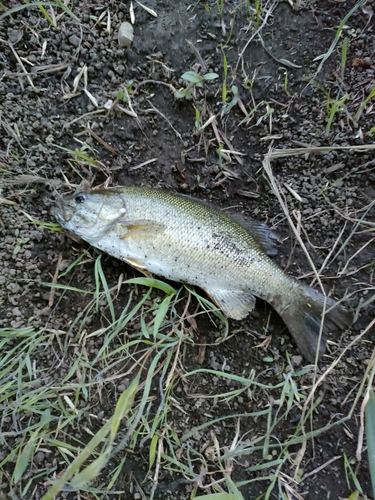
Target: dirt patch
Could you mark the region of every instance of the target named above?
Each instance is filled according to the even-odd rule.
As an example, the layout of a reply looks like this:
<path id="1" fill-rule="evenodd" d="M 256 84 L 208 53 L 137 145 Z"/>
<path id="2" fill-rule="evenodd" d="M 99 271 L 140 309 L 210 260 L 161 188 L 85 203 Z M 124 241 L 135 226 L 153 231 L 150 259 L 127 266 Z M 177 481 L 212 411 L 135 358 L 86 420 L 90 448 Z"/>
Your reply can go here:
<path id="1" fill-rule="evenodd" d="M 375 156 L 372 150 L 331 149 L 316 155 L 307 149 L 318 146 L 347 147 L 373 143 L 374 119 L 372 100 L 365 101 L 375 87 L 375 36 L 370 5 L 362 5 L 345 19 L 356 2 L 260 2 L 216 2 L 196 3 L 147 0 L 147 7 L 157 12 L 157 17 L 135 3 L 134 42 L 129 49 L 119 48 L 116 35 L 120 24 L 130 19 L 129 3 L 81 2 L 70 11 L 55 6 L 45 14 L 36 7 L 19 9 L 0 19 L 0 155 L 0 297 L 1 369 L 0 498 L 40 498 L 113 416 L 115 406 L 143 366 L 139 388 L 107 456 L 108 434 L 94 446 L 91 461 L 99 456 L 112 457 L 98 476 L 73 483 L 55 498 L 84 498 L 185 499 L 226 490 L 237 498 L 345 498 L 358 489 L 361 498 L 372 498 L 367 454 L 362 444 L 361 405 L 373 370 L 374 310 L 374 237 Z M 332 335 L 329 353 L 316 368 L 306 364 L 277 314 L 259 300 L 252 316 L 241 322 L 226 322 L 202 310 L 204 297 L 184 287 L 169 304 L 159 331 L 154 334 L 155 319 L 168 294 L 168 288 L 150 290 L 139 283 L 120 283 L 139 274 L 131 268 L 58 231 L 50 212 L 58 195 L 70 191 L 84 178 L 96 184 L 153 186 L 187 194 L 271 225 L 283 242 L 276 260 L 284 270 L 317 287 L 315 274 L 285 215 L 289 214 L 326 289 L 359 314 L 353 329 L 339 337 Z M 270 149 L 304 148 L 303 154 L 272 159 L 272 174 L 287 209 L 283 211 L 261 162 Z M 194 83 L 180 77 L 189 71 L 201 78 Z M 21 186 L 19 175 L 31 176 Z M 177 90 L 189 98 L 175 98 Z"/>

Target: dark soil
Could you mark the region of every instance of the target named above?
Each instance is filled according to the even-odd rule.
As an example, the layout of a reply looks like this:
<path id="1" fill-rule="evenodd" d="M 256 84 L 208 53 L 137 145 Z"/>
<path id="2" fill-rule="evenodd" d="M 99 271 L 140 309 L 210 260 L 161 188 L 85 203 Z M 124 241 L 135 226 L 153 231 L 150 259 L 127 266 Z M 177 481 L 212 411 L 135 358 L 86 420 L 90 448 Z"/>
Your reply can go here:
<path id="1" fill-rule="evenodd" d="M 145 185 L 187 194 L 269 224 L 283 241 L 276 260 L 287 272 L 309 283 L 315 278 L 304 252 L 295 239 L 261 164 L 270 147 L 281 149 L 320 146 L 356 146 L 373 143 L 375 108 L 370 100 L 356 124 L 354 118 L 361 104 L 375 86 L 375 30 L 370 2 L 356 10 L 345 22 L 339 42 L 313 79 L 321 61 L 334 40 L 338 26 L 356 2 L 264 2 L 259 24 L 251 2 L 225 1 L 221 17 L 216 2 L 148 1 L 143 2 L 157 13 L 156 18 L 135 3 L 134 41 L 129 48 L 119 48 L 117 33 L 121 22 L 129 20 L 129 2 L 78 2 L 73 9 L 79 23 L 65 12 L 53 28 L 37 7 L 25 8 L 0 19 L 0 328 L 32 327 L 47 332 L 71 332 L 71 337 L 57 336 L 31 359 L 47 386 L 62 384 L 82 347 L 73 323 L 88 301 L 86 295 L 59 289 L 49 306 L 51 282 L 61 253 L 60 271 L 65 270 L 86 250 L 85 262 L 57 282 L 84 290 L 94 290 L 94 248 L 30 221 L 54 222 L 49 210 L 55 205 L 56 193 L 64 194 L 86 177 L 93 185 Z M 179 440 L 196 426 L 228 416 L 196 432 L 177 447 L 186 465 L 189 449 L 197 478 L 205 460 L 211 472 L 198 482 L 161 462 L 154 499 L 185 499 L 219 491 L 211 484 L 223 477 L 214 453 L 216 440 L 222 452 L 246 446 L 248 451 L 222 464 L 246 500 L 261 498 L 270 487 L 270 498 L 343 499 L 361 487 L 360 498 L 373 498 L 365 444 L 357 455 L 358 440 L 361 433 L 362 395 L 348 420 L 306 442 L 288 446 L 289 460 L 254 472 L 251 466 L 278 459 L 279 452 L 252 450 L 250 445 L 266 432 L 268 419 L 251 415 L 271 406 L 277 411 L 280 390 L 250 389 L 227 401 L 206 396 L 240 390 L 242 383 L 204 371 L 184 377 L 193 370 L 218 370 L 274 387 L 293 372 L 301 399 L 273 430 L 271 444 L 287 442 L 294 434 L 313 381 L 313 370 L 300 371 L 307 366 L 278 315 L 259 300 L 256 311 L 243 322 L 230 321 L 230 338 L 217 344 L 223 327 L 215 327 L 206 315 L 200 317 L 179 361 L 179 375 L 172 388 L 174 403 L 166 421 Z M 325 288 L 359 314 L 353 329 L 341 336 L 332 336 L 329 351 L 317 368 L 318 378 L 374 319 L 374 237 L 375 155 L 373 151 L 334 150 L 320 154 L 295 155 L 272 160 L 273 172 L 317 270 L 323 267 L 321 278 Z M 15 485 L 11 480 L 17 455 L 8 462 L 4 459 L 25 439 L 21 429 L 30 424 L 27 409 L 9 410 L 13 403 L 0 398 L 0 498 L 42 498 L 51 480 L 67 466 L 40 441 L 22 479 Z M 326 427 L 349 415 L 370 361 L 375 335 L 370 328 L 328 373 L 314 396 L 323 398 L 305 428 L 306 433 Z M 55 498 L 151 498 L 155 466 L 148 473 L 150 441 L 144 433 L 135 446 L 115 455 L 94 485 L 102 489 L 107 475 L 127 456 L 112 493 L 66 492 Z M 90 401 L 82 401 L 79 428 L 65 434 L 66 441 L 80 439 L 83 447 L 93 435 L 110 416 L 119 397 L 129 381 L 129 375 L 111 379 L 111 375 L 126 374 L 131 362 L 125 358 L 100 386 L 94 372 L 95 393 Z M 109 287 L 139 274 L 131 268 L 103 254 L 101 261 Z M 191 99 L 175 99 L 173 90 L 187 87 L 181 75 L 190 70 L 202 75 L 215 72 L 220 76 L 195 88 Z M 87 351 L 89 357 L 102 348 L 103 338 L 95 333 L 104 326 L 104 313 L 86 319 Z M 124 285 L 114 303 L 118 316 L 136 286 Z M 223 112 L 222 89 L 226 77 L 227 103 L 233 98 L 233 84 L 237 87 L 239 100 L 227 113 Z M 216 113 L 216 132 L 212 124 L 197 133 L 195 108 L 199 110 L 201 126 Z M 155 379 L 151 415 L 160 405 L 159 380 Z M 83 152 L 92 162 L 74 157 L 66 150 Z M 342 40 L 348 40 L 348 54 L 342 63 Z M 87 75 L 86 93 L 83 75 L 75 86 L 75 80 L 82 69 Z M 35 177 L 20 185 L 20 174 Z M 344 99 L 332 116 L 332 105 Z M 137 286 L 138 299 L 147 290 Z M 193 296 L 190 310 L 199 307 Z M 273 489 L 268 475 L 277 478 Z M 227 60 L 227 76 L 224 70 L 223 53 Z M 127 85 L 130 106 L 123 89 Z M 139 321 L 129 327 L 140 330 Z M 152 299 L 164 296 L 153 291 Z M 16 346 L 14 338 L 6 349 Z"/>

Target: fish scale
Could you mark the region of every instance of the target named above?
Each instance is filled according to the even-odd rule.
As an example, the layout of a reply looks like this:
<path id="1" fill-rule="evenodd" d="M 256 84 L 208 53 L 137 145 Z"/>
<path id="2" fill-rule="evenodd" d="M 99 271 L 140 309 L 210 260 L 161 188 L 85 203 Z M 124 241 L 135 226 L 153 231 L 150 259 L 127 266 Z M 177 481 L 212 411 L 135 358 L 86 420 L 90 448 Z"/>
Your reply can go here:
<path id="1" fill-rule="evenodd" d="M 270 236 L 263 226 L 253 223 L 243 224 L 226 213 L 198 200 L 157 189 L 138 187 L 121 187 L 94 190 L 84 183 L 75 195 L 60 199 L 53 213 L 60 224 L 67 230 L 112 256 L 127 262 L 142 272 L 156 274 L 165 278 L 201 287 L 228 317 L 239 320 L 245 317 L 254 309 L 256 296 L 272 305 L 282 318 L 306 359 L 312 361 L 325 352 L 326 344 L 320 334 L 331 330 L 348 328 L 352 320 L 352 314 L 330 298 L 287 275 L 265 252 L 270 249 Z"/>

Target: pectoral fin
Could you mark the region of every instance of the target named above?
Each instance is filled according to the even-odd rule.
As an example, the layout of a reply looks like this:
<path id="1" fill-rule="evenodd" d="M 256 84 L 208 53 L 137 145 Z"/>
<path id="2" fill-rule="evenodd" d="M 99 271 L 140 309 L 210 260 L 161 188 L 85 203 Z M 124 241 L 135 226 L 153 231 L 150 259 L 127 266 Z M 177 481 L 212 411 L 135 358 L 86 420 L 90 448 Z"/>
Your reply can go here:
<path id="1" fill-rule="evenodd" d="M 154 237 L 158 234 L 164 232 L 166 226 L 164 224 L 160 223 L 150 220 L 136 220 L 132 221 L 128 221 L 120 223 L 121 230 L 124 230 L 120 236 L 121 239 L 125 239 L 141 237 L 143 238 L 148 237 Z"/>
<path id="2" fill-rule="evenodd" d="M 250 293 L 242 291 L 230 290 L 206 290 L 207 293 L 227 317 L 239 320 L 247 316 L 255 307 L 256 298 Z"/>

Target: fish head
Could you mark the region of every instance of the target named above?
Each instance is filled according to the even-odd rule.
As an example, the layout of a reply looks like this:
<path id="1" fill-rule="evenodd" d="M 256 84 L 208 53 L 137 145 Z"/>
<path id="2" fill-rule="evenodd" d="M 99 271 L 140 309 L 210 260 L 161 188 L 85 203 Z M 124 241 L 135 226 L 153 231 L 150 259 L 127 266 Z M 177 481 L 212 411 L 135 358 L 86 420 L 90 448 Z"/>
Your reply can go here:
<path id="1" fill-rule="evenodd" d="M 100 238 L 107 234 L 119 221 L 125 219 L 126 215 L 126 211 L 125 200 L 120 194 L 114 193 L 108 196 L 107 191 L 93 190 L 85 186 L 81 186 L 75 194 L 70 196 L 62 197 L 57 200 L 57 206 L 52 210 L 52 214 L 63 228 L 85 240 L 93 244 Z"/>

